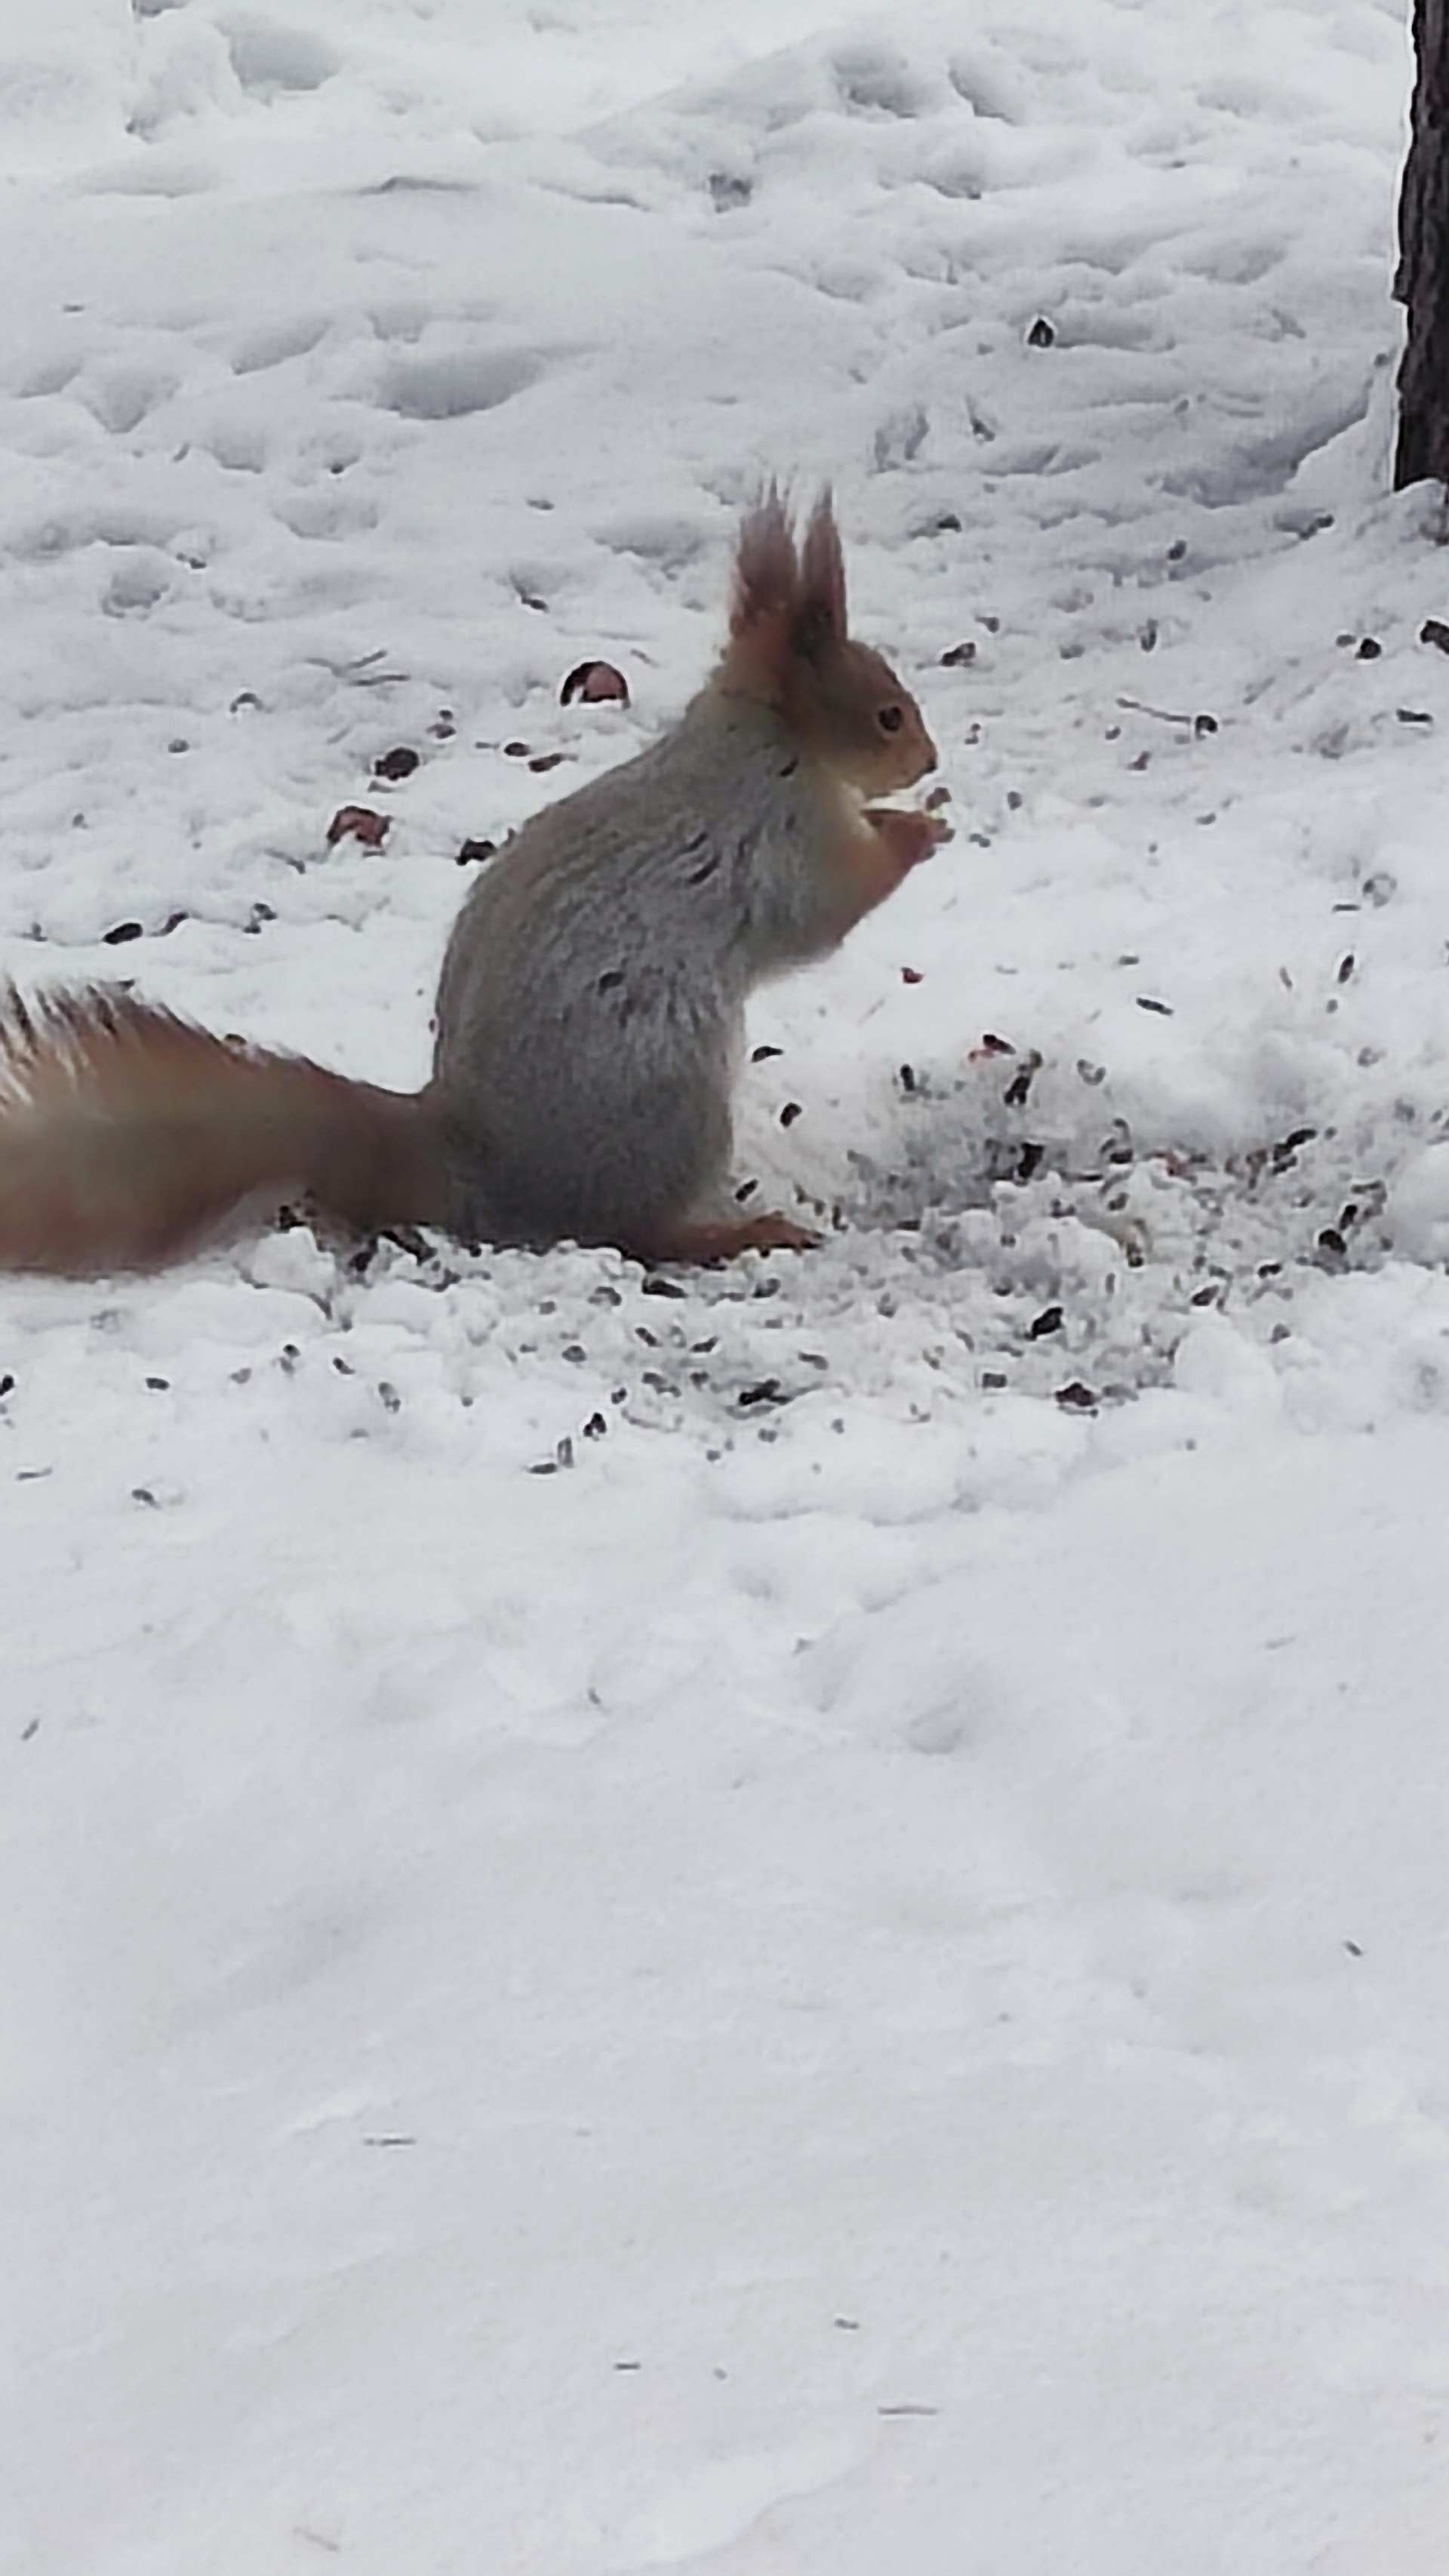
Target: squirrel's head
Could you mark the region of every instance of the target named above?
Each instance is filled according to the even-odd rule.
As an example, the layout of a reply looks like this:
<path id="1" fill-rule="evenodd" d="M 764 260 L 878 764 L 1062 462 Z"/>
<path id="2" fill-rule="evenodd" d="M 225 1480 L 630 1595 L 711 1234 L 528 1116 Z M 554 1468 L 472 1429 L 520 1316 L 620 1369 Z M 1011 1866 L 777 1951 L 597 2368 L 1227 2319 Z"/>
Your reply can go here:
<path id="1" fill-rule="evenodd" d="M 881 655 L 849 638 L 843 558 L 828 488 L 815 504 L 798 548 L 779 490 L 773 486 L 742 527 L 737 550 L 729 641 L 717 675 L 724 686 L 761 699 L 778 709 L 790 734 L 815 758 L 869 797 L 902 791 L 936 766 L 937 754 L 915 701 Z"/>

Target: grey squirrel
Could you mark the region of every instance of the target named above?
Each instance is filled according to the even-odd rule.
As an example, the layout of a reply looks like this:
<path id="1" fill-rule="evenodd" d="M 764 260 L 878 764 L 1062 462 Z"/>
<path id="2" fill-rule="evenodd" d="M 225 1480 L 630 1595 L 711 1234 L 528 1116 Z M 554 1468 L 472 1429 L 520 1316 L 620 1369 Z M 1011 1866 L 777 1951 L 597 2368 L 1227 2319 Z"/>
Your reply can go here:
<path id="1" fill-rule="evenodd" d="M 431 1224 L 467 1241 L 611 1243 L 647 1261 L 716 1260 L 746 1249 L 803 1248 L 816 1238 L 778 1213 L 722 1219 L 707 1212 L 729 1169 L 732 1094 L 747 995 L 761 980 L 826 953 L 950 833 L 934 814 L 868 803 L 911 787 L 937 764 L 918 706 L 884 660 L 848 636 L 843 559 L 829 492 L 819 499 L 799 541 L 773 487 L 740 528 L 727 647 L 708 682 L 656 744 L 530 819 L 488 865 L 460 910 L 442 964 L 432 1079 L 415 1095 L 353 1082 L 308 1061 L 236 1045 L 113 987 L 0 999 L 0 1268 L 89 1275 L 174 1261 L 239 1214 L 306 1193 L 324 1215 L 360 1230 Z"/>

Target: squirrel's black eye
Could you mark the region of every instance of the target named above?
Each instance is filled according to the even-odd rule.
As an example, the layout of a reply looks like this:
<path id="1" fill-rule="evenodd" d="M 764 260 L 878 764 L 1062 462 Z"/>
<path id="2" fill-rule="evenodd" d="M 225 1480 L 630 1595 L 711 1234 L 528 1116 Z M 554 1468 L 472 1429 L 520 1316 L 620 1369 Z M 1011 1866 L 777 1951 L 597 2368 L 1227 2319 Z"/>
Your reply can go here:
<path id="1" fill-rule="evenodd" d="M 889 704 L 880 710 L 878 720 L 882 729 L 889 733 L 895 733 L 900 730 L 904 720 L 904 713 L 900 704 Z"/>

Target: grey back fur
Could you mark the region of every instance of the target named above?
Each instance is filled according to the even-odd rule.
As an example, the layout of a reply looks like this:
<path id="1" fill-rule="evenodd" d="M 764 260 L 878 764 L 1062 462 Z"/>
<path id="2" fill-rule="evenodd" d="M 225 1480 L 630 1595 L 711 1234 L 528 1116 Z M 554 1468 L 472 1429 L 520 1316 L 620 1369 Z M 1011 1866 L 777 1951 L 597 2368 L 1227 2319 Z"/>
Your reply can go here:
<path id="1" fill-rule="evenodd" d="M 763 977 L 806 961 L 835 943 L 821 928 L 818 889 L 825 867 L 824 842 L 842 790 L 806 768 L 775 709 L 717 686 L 704 690 L 657 745 L 535 816 L 487 867 L 455 922 L 440 981 L 432 1102 L 450 1140 L 465 1233 L 517 1240 L 622 1240 L 705 1199 L 725 1178 L 731 1147 L 729 1103 L 747 992 Z"/>

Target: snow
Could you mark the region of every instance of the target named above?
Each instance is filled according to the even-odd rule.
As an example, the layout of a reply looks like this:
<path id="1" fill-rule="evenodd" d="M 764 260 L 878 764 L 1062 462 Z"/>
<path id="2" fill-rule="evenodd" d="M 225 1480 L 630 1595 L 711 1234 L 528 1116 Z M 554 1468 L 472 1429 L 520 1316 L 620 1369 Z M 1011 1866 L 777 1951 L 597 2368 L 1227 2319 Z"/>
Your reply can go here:
<path id="1" fill-rule="evenodd" d="M 389 1083 L 423 1078 L 436 962 L 469 872 L 456 855 L 652 737 L 709 667 L 739 508 L 769 472 L 836 486 L 858 624 L 907 674 L 941 743 L 958 837 L 826 966 L 761 996 L 740 1112 L 740 1184 L 827 1227 L 821 1250 L 655 1280 L 608 1252 L 341 1254 L 302 1229 L 239 1242 L 156 1281 L 0 1283 L 3 2115 L 5 2576 L 255 2576 L 273 2570 L 981 2576 L 1429 2576 L 1449 2532 L 1449 2007 L 1445 1998 L 1444 1488 L 1449 1464 L 1449 925 L 1442 872 L 1449 582 L 1436 494 L 1391 495 L 1393 207 L 1411 68 L 1404 7 L 1367 0 L 916 0 L 855 20 L 842 1 L 468 0 L 8 0 L 0 27 L 0 760 L 6 811 L 0 966 L 26 984 L 118 974 L 170 1005 Z M 595 653 L 627 672 L 632 706 L 558 704 L 563 675 Z M 381 850 L 325 830 L 357 801 L 391 818 Z"/>

